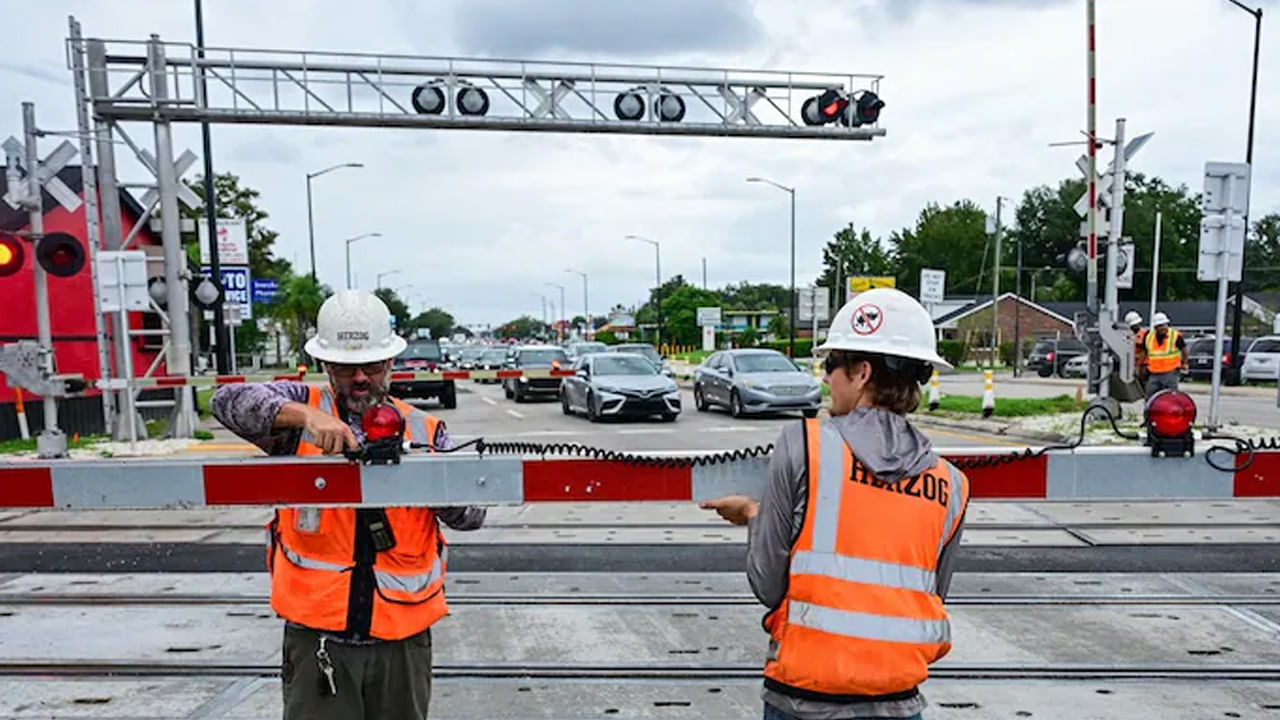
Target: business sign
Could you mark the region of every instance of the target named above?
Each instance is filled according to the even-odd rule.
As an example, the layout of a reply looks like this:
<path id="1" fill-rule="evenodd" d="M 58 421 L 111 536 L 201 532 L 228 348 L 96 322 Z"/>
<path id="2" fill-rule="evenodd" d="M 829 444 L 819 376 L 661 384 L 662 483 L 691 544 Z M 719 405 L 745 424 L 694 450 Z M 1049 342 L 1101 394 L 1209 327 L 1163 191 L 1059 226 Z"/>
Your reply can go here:
<path id="1" fill-rule="evenodd" d="M 700 327 L 719 327 L 722 323 L 721 308 L 717 307 L 698 307 L 696 310 L 696 324 Z"/>
<path id="2" fill-rule="evenodd" d="M 274 279 L 253 279 L 251 284 L 252 290 L 252 302 L 256 303 L 269 304 L 275 302 L 278 296 L 279 290 L 278 281 Z"/>
<path id="3" fill-rule="evenodd" d="M 828 288 L 819 286 L 820 287 L 801 288 L 797 289 L 797 302 L 798 318 L 800 322 L 813 322 L 815 318 L 820 322 L 825 322 L 829 320 L 829 297 Z"/>
<path id="4" fill-rule="evenodd" d="M 890 276 L 852 276 L 848 278 L 848 288 L 850 296 L 876 288 L 892 288 L 896 287 L 896 281 L 894 277 Z"/>
<path id="5" fill-rule="evenodd" d="M 244 218 L 219 218 L 217 222 L 219 265 L 249 265 L 249 255 L 246 222 Z M 200 256 L 202 264 L 210 264 L 208 225 L 205 221 L 198 222 Z"/>
<path id="6" fill-rule="evenodd" d="M 610 324 L 615 327 L 626 327 L 628 328 L 636 326 L 635 319 L 632 314 L 623 312 L 610 312 Z"/>
<path id="7" fill-rule="evenodd" d="M 249 269 L 245 267 L 235 267 L 221 266 L 220 270 L 221 283 L 224 290 L 224 301 L 223 306 L 225 311 L 231 311 L 233 307 L 240 320 L 253 319 L 251 298 L 252 286 Z M 208 275 L 212 273 L 211 267 L 205 266 L 201 270 Z"/>
<path id="8" fill-rule="evenodd" d="M 920 301 L 924 304 L 936 304 L 944 301 L 946 272 L 942 270 L 928 269 L 921 269 L 920 289 Z"/>

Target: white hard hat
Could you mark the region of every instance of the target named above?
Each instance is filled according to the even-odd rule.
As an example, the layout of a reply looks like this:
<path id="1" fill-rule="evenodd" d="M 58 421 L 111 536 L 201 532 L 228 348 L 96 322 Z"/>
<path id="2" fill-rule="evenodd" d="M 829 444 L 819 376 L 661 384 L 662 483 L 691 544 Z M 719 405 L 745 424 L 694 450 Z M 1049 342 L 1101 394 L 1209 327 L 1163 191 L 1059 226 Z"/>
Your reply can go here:
<path id="1" fill-rule="evenodd" d="M 913 359 L 945 367 L 952 367 L 937 352 L 934 324 L 928 312 L 913 298 L 900 290 L 889 288 L 877 288 L 860 293 L 841 308 L 832 320 L 827 340 L 815 351 L 820 357 L 834 350 L 879 354 Z"/>
<path id="2" fill-rule="evenodd" d="M 1169 324 L 1169 320 L 1166 314 L 1162 312 L 1156 312 L 1152 317 L 1151 323 L 1152 327 Z"/>
<path id="3" fill-rule="evenodd" d="M 318 312 L 316 334 L 305 343 L 305 351 L 315 359 L 324 362 L 343 364 L 365 364 L 390 359 L 400 354 L 407 346 L 406 341 L 393 332 L 389 310 L 382 300 L 367 292 L 356 290 L 342 290 L 325 300 Z"/>
<path id="4" fill-rule="evenodd" d="M 1142 316 L 1136 311 L 1130 311 L 1125 317 L 1125 323 L 1130 326 L 1142 324 Z"/>

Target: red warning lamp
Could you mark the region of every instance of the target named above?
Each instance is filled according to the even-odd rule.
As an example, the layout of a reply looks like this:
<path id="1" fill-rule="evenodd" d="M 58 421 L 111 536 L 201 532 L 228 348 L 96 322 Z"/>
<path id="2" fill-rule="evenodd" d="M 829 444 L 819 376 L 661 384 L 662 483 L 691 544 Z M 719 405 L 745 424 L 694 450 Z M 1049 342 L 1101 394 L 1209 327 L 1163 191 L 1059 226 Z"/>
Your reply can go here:
<path id="1" fill-rule="evenodd" d="M 373 443 L 399 439 L 403 435 L 404 427 L 404 419 L 396 408 L 388 404 L 380 404 L 367 409 L 362 417 L 362 427 L 368 442 Z"/>
<path id="2" fill-rule="evenodd" d="M 801 108 L 802 119 L 807 125 L 816 126 L 827 124 L 840 118 L 849 105 L 849 99 L 837 89 L 833 88 L 825 91 L 820 95 L 806 99 Z"/>
<path id="3" fill-rule="evenodd" d="M 0 235 L 0 277 L 6 277 L 16 274 L 23 266 L 25 255 L 25 251 L 21 243 L 14 235 Z"/>
<path id="4" fill-rule="evenodd" d="M 78 239 L 68 233 L 51 233 L 43 236 L 39 241 L 36 248 L 37 260 L 43 269 L 51 275 L 64 278 L 73 276 L 81 270 L 85 263 L 85 251 Z"/>
<path id="5" fill-rule="evenodd" d="M 1169 389 L 1157 393 L 1149 399 L 1145 409 L 1145 423 L 1148 429 L 1148 443 L 1152 448 L 1152 454 L 1162 456 L 1174 455 L 1191 457 L 1194 453 L 1194 437 L 1192 431 L 1192 426 L 1196 418 L 1197 410 L 1194 400 L 1187 394 L 1177 390 Z"/>

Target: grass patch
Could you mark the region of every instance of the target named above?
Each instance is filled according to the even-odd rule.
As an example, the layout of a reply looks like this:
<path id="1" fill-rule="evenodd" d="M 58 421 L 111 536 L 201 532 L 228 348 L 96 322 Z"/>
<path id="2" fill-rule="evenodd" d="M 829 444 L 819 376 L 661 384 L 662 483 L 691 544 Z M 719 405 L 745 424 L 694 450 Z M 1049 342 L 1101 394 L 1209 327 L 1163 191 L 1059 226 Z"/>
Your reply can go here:
<path id="1" fill-rule="evenodd" d="M 213 432 L 209 430 L 201 428 L 194 431 L 194 438 L 198 440 L 213 440 L 215 436 Z"/>
<path id="2" fill-rule="evenodd" d="M 1064 394 L 1049 398 L 996 398 L 994 416 L 1001 417 L 1020 417 L 1081 412 L 1089 406 L 1085 401 L 1078 402 L 1071 396 Z M 946 395 L 940 398 L 939 410 L 953 413 L 974 414 L 982 414 L 982 398 L 977 396 Z M 927 404 L 922 404 L 922 408 L 927 412 Z"/>
<path id="3" fill-rule="evenodd" d="M 196 396 L 197 405 L 200 410 L 199 415 L 201 419 L 209 419 L 212 415 L 211 404 L 211 400 L 216 388 L 212 387 L 197 389 Z"/>
<path id="4" fill-rule="evenodd" d="M 25 452 L 35 452 L 37 449 L 36 438 L 25 440 L 17 438 L 8 440 L 0 441 L 0 454 L 9 454 Z M 108 437 L 104 435 L 93 435 L 89 436 L 82 436 L 68 440 L 68 447 L 73 449 L 90 447 L 99 442 L 108 441 Z"/>
<path id="5" fill-rule="evenodd" d="M 705 359 L 711 355 L 715 351 L 693 351 L 691 352 L 671 355 L 671 359 L 682 361 L 692 364 L 701 364 Z"/>

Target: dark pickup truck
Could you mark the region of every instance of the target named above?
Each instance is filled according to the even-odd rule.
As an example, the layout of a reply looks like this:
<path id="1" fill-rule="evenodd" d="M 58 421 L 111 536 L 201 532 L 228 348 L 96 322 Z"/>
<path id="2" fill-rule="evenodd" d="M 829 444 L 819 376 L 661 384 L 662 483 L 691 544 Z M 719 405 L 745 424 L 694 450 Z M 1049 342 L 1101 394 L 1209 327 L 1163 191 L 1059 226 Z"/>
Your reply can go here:
<path id="1" fill-rule="evenodd" d="M 398 371 L 432 372 L 443 370 L 446 363 L 443 353 L 438 341 L 433 339 L 417 339 L 409 342 L 407 348 L 393 361 L 393 370 Z M 393 380 L 390 387 L 391 395 L 401 399 L 438 399 L 444 408 L 453 409 L 457 407 L 455 382 L 451 380 L 413 380 L 397 381 Z"/>

